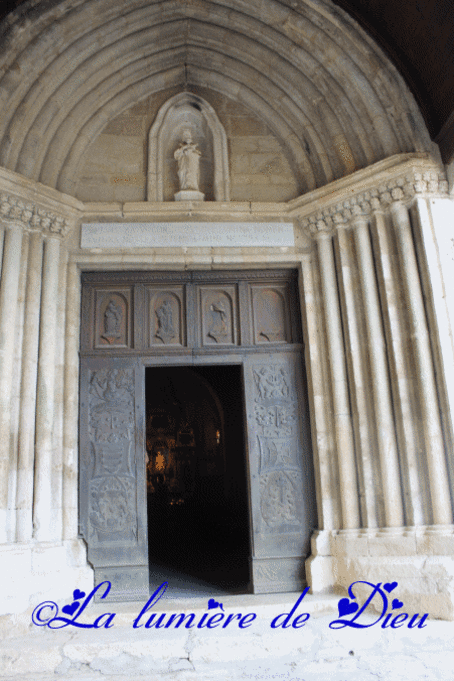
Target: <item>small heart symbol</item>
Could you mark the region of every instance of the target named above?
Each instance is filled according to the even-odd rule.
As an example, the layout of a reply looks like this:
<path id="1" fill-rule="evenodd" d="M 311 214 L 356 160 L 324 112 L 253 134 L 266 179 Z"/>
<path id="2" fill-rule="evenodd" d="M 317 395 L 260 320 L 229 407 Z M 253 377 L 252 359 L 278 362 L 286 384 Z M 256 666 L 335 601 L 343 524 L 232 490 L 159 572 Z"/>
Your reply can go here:
<path id="1" fill-rule="evenodd" d="M 398 609 L 402 607 L 403 606 L 403 602 L 399 601 L 398 599 L 394 599 L 392 602 L 392 609 Z"/>
<path id="2" fill-rule="evenodd" d="M 84 592 L 77 589 L 73 591 L 73 599 L 76 600 L 82 599 L 86 594 Z"/>
<path id="3" fill-rule="evenodd" d="M 220 607 L 220 604 L 212 598 L 210 598 L 208 602 L 208 609 L 212 609 L 215 608 Z"/>
<path id="4" fill-rule="evenodd" d="M 339 601 L 338 605 L 339 615 L 341 617 L 345 615 L 351 614 L 357 611 L 359 607 L 357 603 L 350 602 L 348 598 L 344 598 Z"/>
<path id="5" fill-rule="evenodd" d="M 398 586 L 398 584 L 397 582 L 394 582 L 390 583 L 386 583 L 383 588 L 389 593 L 393 590 Z"/>
<path id="6" fill-rule="evenodd" d="M 208 602 L 208 609 L 219 608 L 224 611 L 223 606 L 223 604 L 216 601 L 212 598 L 210 598 Z"/>
<path id="7" fill-rule="evenodd" d="M 71 616 L 76 612 L 80 605 L 80 601 L 76 601 L 71 605 L 67 605 L 62 608 L 62 611 L 70 616 Z"/>

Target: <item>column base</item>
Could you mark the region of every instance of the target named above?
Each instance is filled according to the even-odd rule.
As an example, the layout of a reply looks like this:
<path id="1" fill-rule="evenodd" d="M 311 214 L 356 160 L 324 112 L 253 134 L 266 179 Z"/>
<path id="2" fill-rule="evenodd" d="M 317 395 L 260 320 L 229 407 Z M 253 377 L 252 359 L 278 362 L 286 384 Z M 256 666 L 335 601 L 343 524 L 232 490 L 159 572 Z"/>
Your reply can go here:
<path id="1" fill-rule="evenodd" d="M 442 526 L 410 527 L 368 530 L 346 530 L 315 533 L 312 539 L 312 554 L 306 561 L 307 580 L 312 593 L 345 592 L 354 581 L 365 581 L 375 584 L 398 582 L 394 596 L 404 603 L 406 612 L 429 613 L 430 617 L 454 621 L 454 526 Z M 354 589 L 361 599 L 361 585 Z"/>
<path id="2" fill-rule="evenodd" d="M 311 538 L 311 556 L 307 559 L 305 563 L 307 582 L 310 587 L 310 593 L 322 594 L 327 593 L 332 593 L 336 584 L 334 569 L 334 559 L 331 554 L 330 537 L 330 533 L 326 531 L 317 531 Z"/>
<path id="3" fill-rule="evenodd" d="M 30 608 L 34 609 L 37 605 L 46 600 L 62 603 L 71 601 L 73 591 L 77 588 L 88 593 L 93 589 L 93 570 L 87 563 L 85 543 L 79 538 L 58 543 L 46 542 L 47 543 L 29 542 L 0 545 L 0 563 L 2 567 L 2 581 L 4 587 L 0 595 L 0 615 L 22 613 Z"/>

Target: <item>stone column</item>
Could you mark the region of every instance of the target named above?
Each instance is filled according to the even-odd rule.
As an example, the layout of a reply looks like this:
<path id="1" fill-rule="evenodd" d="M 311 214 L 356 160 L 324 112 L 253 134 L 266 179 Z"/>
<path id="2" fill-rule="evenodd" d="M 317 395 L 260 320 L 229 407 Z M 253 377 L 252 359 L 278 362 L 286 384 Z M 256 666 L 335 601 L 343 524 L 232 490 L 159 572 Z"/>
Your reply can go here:
<path id="1" fill-rule="evenodd" d="M 401 201 L 392 204 L 391 211 L 395 228 L 405 290 L 408 313 L 413 332 L 413 345 L 419 380 L 419 391 L 423 416 L 423 426 L 434 524 L 451 524 L 452 514 L 444 446 L 429 335 L 419 274 L 408 210 Z"/>
<path id="2" fill-rule="evenodd" d="M 22 366 L 18 458 L 18 479 L 16 499 L 17 517 L 17 541 L 22 542 L 30 540 L 33 532 L 32 521 L 35 430 L 35 416 L 40 308 L 43 241 L 41 232 L 33 232 L 30 236 L 30 241 L 27 282 L 26 287 L 24 325 L 24 336 Z"/>
<path id="3" fill-rule="evenodd" d="M 319 523 L 320 530 L 328 530 L 337 529 L 334 520 L 334 510 L 336 491 L 332 486 L 330 468 L 331 470 L 328 427 L 326 421 L 325 389 L 321 367 L 321 359 L 320 355 L 321 341 L 318 331 L 318 320 L 319 314 L 316 305 L 312 269 L 311 254 L 302 256 L 302 278 L 301 297 L 304 301 L 306 315 L 308 366 L 308 373 L 311 379 L 313 399 L 313 419 L 315 423 L 314 443 L 318 461 L 318 470 L 316 470 Z"/>
<path id="4" fill-rule="evenodd" d="M 57 315 L 59 277 L 60 241 L 58 237 L 49 234 L 45 243 L 43 265 L 38 369 L 36 415 L 35 465 L 34 506 L 33 524 L 34 528 L 34 537 L 40 541 L 49 541 L 53 540 L 51 528 L 52 501 L 51 497 L 52 455 L 52 446 L 55 394 L 55 376 Z"/>
<path id="5" fill-rule="evenodd" d="M 384 333 L 381 321 L 381 312 L 371 245 L 368 221 L 365 217 L 357 216 L 353 221 L 364 308 L 369 351 L 369 359 L 374 399 L 374 406 L 380 461 L 382 489 L 385 512 L 386 527 L 401 527 L 404 522 L 398 453 L 396 439 Z"/>
<path id="6" fill-rule="evenodd" d="M 332 239 L 326 232 L 320 232 L 317 239 L 320 265 L 325 317 L 332 384 L 336 440 L 340 482 L 340 494 L 344 529 L 354 529 L 359 527 L 360 522 L 358 500 L 358 492 L 353 435 L 349 400 L 345 353 L 343 343 L 343 336 L 339 304 Z"/>
<path id="7" fill-rule="evenodd" d="M 1 279 L 1 272 L 3 255 L 4 241 L 5 231 L 5 227 L 3 223 L 0 223 L 0 281 Z"/>
<path id="8" fill-rule="evenodd" d="M 374 431 L 370 421 L 371 410 L 368 405 L 370 387 L 365 369 L 361 319 L 361 311 L 358 305 L 354 275 L 354 268 L 350 251 L 349 236 L 344 226 L 337 226 L 338 255 L 341 275 L 341 286 L 345 309 L 345 337 L 348 342 L 351 370 L 351 381 L 352 387 L 351 396 L 353 412 L 355 404 L 357 414 L 354 420 L 358 445 L 358 454 L 361 458 L 362 483 L 363 501 L 362 511 L 364 515 L 363 521 L 366 527 L 373 528 L 378 526 L 376 499 L 376 473 L 374 443 Z"/>
<path id="9" fill-rule="evenodd" d="M 19 446 L 19 428 L 21 387 L 22 359 L 24 336 L 24 325 L 25 303 L 29 250 L 29 234 L 25 230 L 22 237 L 20 275 L 18 291 L 14 341 L 15 353 L 13 371 L 10 419 L 9 429 L 10 433 L 9 474 L 8 512 L 7 531 L 8 541 L 14 541 L 16 536 L 17 516 L 16 502 L 18 470 Z"/>
<path id="10" fill-rule="evenodd" d="M 79 384 L 79 353 L 80 303 L 80 273 L 76 264 L 70 263 L 68 267 L 67 282 L 66 323 L 65 362 L 64 371 L 64 420 L 63 443 L 63 539 L 72 539 L 78 536 L 78 406 Z"/>
<path id="11" fill-rule="evenodd" d="M 425 523 L 419 475 L 418 456 L 418 444 L 415 435 L 411 396 L 407 366 L 408 362 L 405 355 L 405 340 L 402 327 L 402 316 L 399 300 L 399 292 L 396 285 L 389 235 L 384 214 L 377 205 L 374 209 L 374 233 L 377 245 L 377 263 L 381 273 L 383 305 L 385 321 L 389 342 L 390 361 L 393 365 L 395 377 L 395 385 L 396 409 L 400 414 L 400 450 L 405 453 L 406 462 L 407 486 L 405 493 L 407 501 L 406 508 L 406 524 L 413 525 L 421 525 Z"/>
<path id="12" fill-rule="evenodd" d="M 4 248 L 1 285 L 0 290 L 0 361 L 1 365 L 0 376 L 0 543 L 5 543 L 7 539 L 6 523 L 7 519 L 8 489 L 10 449 L 10 421 L 14 356 L 15 324 L 18 300 L 22 238 L 22 227 L 17 224 L 7 225 L 4 240 Z"/>

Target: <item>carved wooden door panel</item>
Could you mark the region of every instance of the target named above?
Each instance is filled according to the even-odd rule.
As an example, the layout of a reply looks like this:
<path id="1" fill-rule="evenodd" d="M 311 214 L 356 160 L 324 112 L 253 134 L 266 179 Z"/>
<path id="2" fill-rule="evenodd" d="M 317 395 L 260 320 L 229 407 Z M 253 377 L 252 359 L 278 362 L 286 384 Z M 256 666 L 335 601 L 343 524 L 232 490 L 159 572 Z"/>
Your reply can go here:
<path id="1" fill-rule="evenodd" d="M 301 590 L 305 584 L 304 560 L 309 551 L 311 533 L 316 525 L 314 490 L 309 429 L 305 392 L 303 391 L 301 357 L 299 353 L 280 353 L 252 355 L 244 359 L 245 392 L 248 434 L 252 548 L 251 567 L 254 593 L 263 593 Z"/>
<path id="2" fill-rule="evenodd" d="M 148 595 L 148 562 L 144 427 L 144 367 L 148 365 L 243 364 L 248 450 L 248 478 L 251 515 L 252 577 L 254 592 L 299 590 L 305 584 L 304 561 L 308 554 L 311 530 L 316 526 L 315 503 L 307 403 L 303 380 L 301 325 L 295 272 L 283 270 L 245 272 L 96 272 L 83 274 L 81 347 L 80 492 L 81 533 L 87 541 L 89 559 L 95 570 L 96 583 L 108 578 L 112 583 L 112 593 L 117 600 L 140 599 Z"/>
<path id="3" fill-rule="evenodd" d="M 83 358 L 81 362 L 81 405 L 80 515 L 81 533 L 88 545 L 88 559 L 95 569 L 95 584 L 108 579 L 112 584 L 109 600 L 141 600 L 149 596 L 147 525 L 145 487 L 145 470 L 143 434 L 144 430 L 144 391 L 143 368 L 136 359 L 116 358 Z"/>

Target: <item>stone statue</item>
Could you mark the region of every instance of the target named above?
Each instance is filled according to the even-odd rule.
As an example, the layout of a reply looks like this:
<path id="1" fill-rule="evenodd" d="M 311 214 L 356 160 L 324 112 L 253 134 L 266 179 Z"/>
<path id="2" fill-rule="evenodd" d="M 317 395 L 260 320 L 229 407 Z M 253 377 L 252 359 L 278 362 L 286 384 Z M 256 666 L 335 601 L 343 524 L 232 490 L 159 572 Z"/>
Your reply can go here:
<path id="1" fill-rule="evenodd" d="M 190 129 L 185 129 L 182 134 L 182 141 L 174 153 L 174 157 L 178 163 L 178 174 L 180 187 L 180 191 L 199 191 L 200 158 L 201 154 L 197 144 L 192 141 L 192 135 Z"/>

